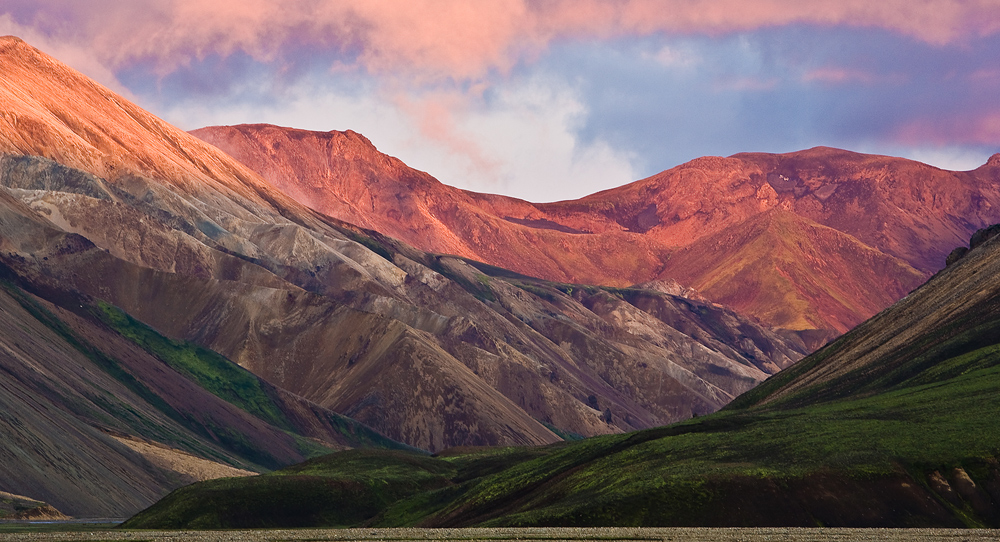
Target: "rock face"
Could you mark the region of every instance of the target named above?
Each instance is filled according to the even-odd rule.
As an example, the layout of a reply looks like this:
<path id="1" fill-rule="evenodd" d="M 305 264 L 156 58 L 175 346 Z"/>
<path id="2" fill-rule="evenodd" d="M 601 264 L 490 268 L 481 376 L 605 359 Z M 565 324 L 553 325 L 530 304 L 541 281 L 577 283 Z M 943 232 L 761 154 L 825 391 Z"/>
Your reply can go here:
<path id="1" fill-rule="evenodd" d="M 454 189 L 377 151 L 368 140 L 353 132 L 313 132 L 263 125 L 202 128 L 191 133 L 221 148 L 297 200 L 325 214 L 374 229 L 428 251 L 460 255 L 550 280 L 617 286 L 670 278 L 774 326 L 794 330 L 824 329 L 842 333 L 891 304 L 943 266 L 948 249 L 984 225 L 1000 220 L 997 160 L 971 172 L 949 172 L 904 159 L 867 155 L 822 147 L 789 154 L 739 154 L 729 158 L 704 157 L 637 182 L 572 201 L 539 204 Z M 751 255 L 730 244 L 736 239 L 756 245 L 760 254 Z"/>
<path id="2" fill-rule="evenodd" d="M 13 37 L 0 40 L 0 258 L 16 283 L 57 305 L 45 292 L 63 291 L 113 305 L 167 337 L 208 347 L 275 385 L 284 398 L 347 415 L 407 444 L 433 451 L 460 445 L 548 444 L 570 435 L 597 435 L 659 425 L 717 409 L 770 374 L 792 364 L 809 349 L 799 337 L 779 335 L 756 322 L 710 302 L 643 289 L 607 289 L 552 283 L 455 257 L 429 254 L 406 244 L 317 213 L 289 197 L 225 153 L 169 125 Z"/>

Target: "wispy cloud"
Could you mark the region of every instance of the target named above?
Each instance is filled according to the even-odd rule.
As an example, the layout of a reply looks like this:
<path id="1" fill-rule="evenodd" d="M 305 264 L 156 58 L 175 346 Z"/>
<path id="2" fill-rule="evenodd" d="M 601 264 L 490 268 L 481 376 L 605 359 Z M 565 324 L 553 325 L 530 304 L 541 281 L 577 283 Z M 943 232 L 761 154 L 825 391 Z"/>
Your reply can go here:
<path id="1" fill-rule="evenodd" d="M 227 55 L 241 50 L 261 61 L 273 61 L 304 48 L 334 49 L 371 72 L 468 79 L 482 78 L 492 70 L 507 71 L 520 61 L 537 55 L 556 39 L 603 39 L 660 33 L 717 35 L 794 24 L 880 28 L 939 45 L 1000 32 L 1000 11 L 995 0 L 841 0 L 834 2 L 826 0 L 617 0 L 479 0 L 475 3 L 458 0 L 364 0 L 329 2 L 318 0 L 39 0 L 7 0 L 4 10 L 21 24 L 85 48 L 113 69 L 137 61 L 151 62 L 163 73 L 210 54 Z"/>

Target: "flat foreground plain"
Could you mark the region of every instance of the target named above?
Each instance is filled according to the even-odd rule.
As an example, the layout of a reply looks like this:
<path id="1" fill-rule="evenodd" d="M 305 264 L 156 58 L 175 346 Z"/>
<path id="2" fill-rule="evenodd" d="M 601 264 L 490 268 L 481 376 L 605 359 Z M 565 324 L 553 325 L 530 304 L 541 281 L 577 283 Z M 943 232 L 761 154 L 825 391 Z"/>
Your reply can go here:
<path id="1" fill-rule="evenodd" d="M 584 542 L 598 541 L 603 542 L 623 541 L 634 542 L 757 542 L 786 541 L 793 542 L 862 541 L 882 542 L 903 541 L 936 542 L 940 541 L 971 542 L 1000 540 L 1000 530 L 932 529 L 845 529 L 823 528 L 482 528 L 460 529 L 403 529 L 321 529 L 222 531 L 101 531 L 0 533 L 0 540 L 40 542 L 130 541 L 169 542 L 231 542 L 332 541 L 445 542 L 504 541 L 555 542 L 561 541 Z"/>

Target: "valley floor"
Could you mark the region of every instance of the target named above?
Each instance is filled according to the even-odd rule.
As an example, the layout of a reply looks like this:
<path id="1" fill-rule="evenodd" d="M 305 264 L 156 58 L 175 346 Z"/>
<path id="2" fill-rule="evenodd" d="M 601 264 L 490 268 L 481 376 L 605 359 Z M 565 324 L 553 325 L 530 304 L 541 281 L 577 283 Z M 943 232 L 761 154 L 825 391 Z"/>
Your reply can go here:
<path id="1" fill-rule="evenodd" d="M 427 529 L 403 528 L 399 529 L 317 529 L 226 531 L 127 531 L 123 530 L 62 532 L 0 532 L 0 540 L 40 542 L 57 541 L 87 541 L 214 542 L 329 541 L 344 542 L 353 541 L 430 542 L 515 541 L 548 542 L 564 541 L 583 542 L 598 541 L 603 542 L 618 541 L 641 542 L 651 541 L 718 542 L 754 542 L 777 541 L 801 542 L 852 541 L 912 541 L 923 542 L 954 541 L 971 542 L 1000 540 L 1000 530 L 936 529 L 855 529 L 833 528 L 505 528 Z"/>

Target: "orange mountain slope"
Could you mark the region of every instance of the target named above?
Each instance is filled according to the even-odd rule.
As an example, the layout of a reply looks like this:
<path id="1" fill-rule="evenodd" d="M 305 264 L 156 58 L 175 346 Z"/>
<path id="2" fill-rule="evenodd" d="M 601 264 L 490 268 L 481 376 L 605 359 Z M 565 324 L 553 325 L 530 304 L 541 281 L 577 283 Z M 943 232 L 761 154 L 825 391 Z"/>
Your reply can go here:
<path id="1" fill-rule="evenodd" d="M 134 177 L 156 178 L 197 205 L 199 199 L 220 203 L 226 215 L 208 218 L 222 220 L 230 217 L 246 219 L 262 213 L 271 219 L 282 215 L 299 220 L 310 213 L 296 213 L 298 205 L 263 181 L 257 174 L 218 150 L 174 127 L 15 37 L 0 37 L 0 148 L 3 152 L 41 156 L 114 182 L 141 196 L 143 191 L 155 189 Z"/>
<path id="2" fill-rule="evenodd" d="M 923 282 L 925 275 L 904 262 L 861 243 L 856 238 L 787 211 L 773 209 L 753 216 L 732 227 L 701 239 L 673 254 L 662 274 L 689 285 L 708 297 L 742 312 L 791 330 L 821 329 L 828 326 L 841 333 L 850 329 L 855 323 L 893 303 Z"/>
<path id="3" fill-rule="evenodd" d="M 781 155 L 756 153 L 698 159 L 640 181 L 575 200 L 544 204 L 456 189 L 377 151 L 367 139 L 353 132 L 315 132 L 265 125 L 202 128 L 191 133 L 229 153 L 297 200 L 325 214 L 372 228 L 433 252 L 457 254 L 550 280 L 618 286 L 642 283 L 659 278 L 675 278 L 687 286 L 709 288 L 704 294 L 715 302 L 728 302 L 776 327 L 828 329 L 842 332 L 889 305 L 943 265 L 946 254 L 979 227 L 1000 220 L 1000 190 L 993 165 L 970 172 L 949 172 L 910 160 L 861 154 L 822 147 Z M 830 245 L 834 231 L 783 240 L 776 229 L 756 241 L 758 250 L 780 253 L 800 271 L 781 278 L 782 270 L 761 260 L 757 268 L 725 269 L 734 259 L 707 248 L 715 257 L 698 256 L 702 244 L 722 233 L 735 238 L 752 234 L 738 231 L 758 224 L 750 219 L 777 209 L 840 233 L 836 246 L 851 246 L 850 255 Z M 820 265 L 828 249 L 836 264 Z"/>
<path id="4" fill-rule="evenodd" d="M 560 222 L 546 207 L 511 198 L 467 192 L 443 184 L 426 173 L 410 168 L 398 160 L 378 152 L 369 140 L 354 132 L 316 132 L 263 125 L 245 125 L 230 127 L 211 127 L 193 131 L 194 135 L 218 147 L 261 174 L 268 181 L 297 200 L 325 214 L 401 239 L 423 250 L 472 258 L 534 276 L 557 281 L 622 286 L 640 283 L 656 275 L 670 249 L 659 240 L 632 234 L 612 219 L 584 213 L 572 215 L 580 224 Z M 629 246 L 627 253 L 618 249 Z"/>

